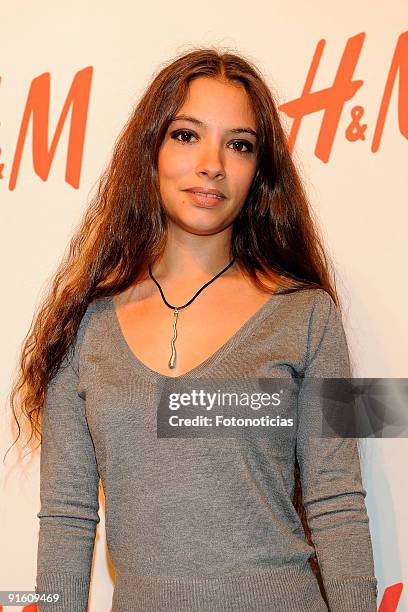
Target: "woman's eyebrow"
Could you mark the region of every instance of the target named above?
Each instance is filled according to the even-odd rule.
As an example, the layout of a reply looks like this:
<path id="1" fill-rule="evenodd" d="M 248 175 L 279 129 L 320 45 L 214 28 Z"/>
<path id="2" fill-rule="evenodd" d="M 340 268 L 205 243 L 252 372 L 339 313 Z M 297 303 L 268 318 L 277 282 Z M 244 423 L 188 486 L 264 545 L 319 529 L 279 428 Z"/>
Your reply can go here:
<path id="1" fill-rule="evenodd" d="M 184 114 L 181 114 L 171 119 L 170 123 L 174 122 L 178 120 L 182 120 L 190 122 L 195 124 L 201 127 L 207 127 L 205 123 L 192 116 Z M 227 131 L 234 133 L 248 133 L 254 135 L 258 140 L 258 135 L 256 131 L 249 127 L 241 127 L 237 128 L 234 128 Z"/>

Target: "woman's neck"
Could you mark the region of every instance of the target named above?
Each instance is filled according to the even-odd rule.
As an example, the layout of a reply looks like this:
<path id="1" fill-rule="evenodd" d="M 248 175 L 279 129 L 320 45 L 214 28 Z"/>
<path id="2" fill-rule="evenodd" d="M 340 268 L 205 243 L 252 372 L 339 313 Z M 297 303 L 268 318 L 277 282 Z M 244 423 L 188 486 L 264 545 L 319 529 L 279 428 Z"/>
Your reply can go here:
<path id="1" fill-rule="evenodd" d="M 218 273 L 231 262 L 232 258 L 229 232 L 223 232 L 214 235 L 203 236 L 184 233 L 176 235 L 170 234 L 164 251 L 160 258 L 151 264 L 154 276 L 158 279 L 166 279 L 167 281 L 183 279 L 187 281 L 194 281 L 207 280 Z M 234 268 L 234 264 L 227 272 Z"/>

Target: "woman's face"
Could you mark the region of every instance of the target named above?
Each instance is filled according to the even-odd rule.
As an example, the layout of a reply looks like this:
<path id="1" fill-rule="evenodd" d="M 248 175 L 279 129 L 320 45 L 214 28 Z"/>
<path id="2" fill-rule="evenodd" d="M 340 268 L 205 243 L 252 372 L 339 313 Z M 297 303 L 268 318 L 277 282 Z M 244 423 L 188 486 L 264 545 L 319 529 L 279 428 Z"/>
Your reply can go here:
<path id="1" fill-rule="evenodd" d="M 161 145 L 158 160 L 158 168 L 160 191 L 163 203 L 171 222 L 185 230 L 197 234 L 211 234 L 221 231 L 231 225 L 243 206 L 257 168 L 257 146 L 256 123 L 249 97 L 243 87 L 225 83 L 209 77 L 199 77 L 191 82 L 188 97 L 171 122 Z M 223 193 L 223 198 L 201 198 L 192 194 L 190 190 L 198 191 L 212 188 Z"/>

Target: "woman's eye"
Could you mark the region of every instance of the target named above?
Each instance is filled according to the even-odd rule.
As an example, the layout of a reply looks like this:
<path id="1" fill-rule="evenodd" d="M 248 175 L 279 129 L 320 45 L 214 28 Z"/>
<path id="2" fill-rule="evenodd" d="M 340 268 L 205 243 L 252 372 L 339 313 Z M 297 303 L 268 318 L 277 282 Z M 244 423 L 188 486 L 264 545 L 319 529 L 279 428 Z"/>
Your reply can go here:
<path id="1" fill-rule="evenodd" d="M 180 139 L 179 136 L 183 136 L 187 135 L 187 137 L 195 136 L 194 135 L 191 131 L 187 130 L 181 130 L 177 132 L 174 132 L 171 137 L 179 142 L 180 142 L 183 144 L 187 143 L 187 145 L 189 141 L 184 139 Z"/>
<path id="2" fill-rule="evenodd" d="M 242 150 L 233 149 L 240 153 L 251 153 L 253 150 L 253 146 L 250 142 L 242 141 L 235 141 L 231 144 L 236 145 L 243 146 L 247 148 L 248 149 L 244 151 Z"/>

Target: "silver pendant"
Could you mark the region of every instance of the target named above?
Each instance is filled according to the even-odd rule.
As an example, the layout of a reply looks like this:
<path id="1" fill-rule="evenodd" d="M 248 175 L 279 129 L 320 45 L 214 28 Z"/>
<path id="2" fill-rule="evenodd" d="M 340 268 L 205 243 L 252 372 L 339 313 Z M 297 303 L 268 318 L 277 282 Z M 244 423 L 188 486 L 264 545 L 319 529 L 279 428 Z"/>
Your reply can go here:
<path id="1" fill-rule="evenodd" d="M 168 363 L 169 368 L 173 369 L 175 366 L 176 354 L 175 345 L 175 341 L 177 337 L 177 331 L 176 327 L 177 323 L 179 310 L 176 307 L 174 310 L 173 331 L 173 337 L 171 341 L 171 355 L 170 359 Z"/>

